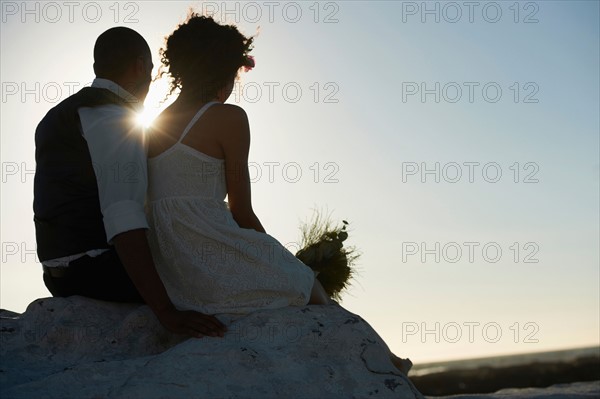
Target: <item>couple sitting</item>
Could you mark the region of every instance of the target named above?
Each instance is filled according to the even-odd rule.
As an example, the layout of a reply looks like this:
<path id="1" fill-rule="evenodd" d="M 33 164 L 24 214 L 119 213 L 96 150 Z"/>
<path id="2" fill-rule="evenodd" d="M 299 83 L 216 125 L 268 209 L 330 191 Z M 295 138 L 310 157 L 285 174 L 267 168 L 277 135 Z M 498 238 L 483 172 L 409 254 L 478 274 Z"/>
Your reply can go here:
<path id="1" fill-rule="evenodd" d="M 315 277 L 315 273 L 266 232 L 252 209 L 248 159 L 250 137 L 248 117 L 242 108 L 226 103 L 241 68 L 251 69 L 255 62 L 249 54 L 253 40 L 240 33 L 235 26 L 218 24 L 211 18 L 192 13 L 167 39 L 160 58 L 171 78 L 171 92 L 180 88 L 178 99 L 160 114 L 149 131 L 143 133 L 135 118 L 149 90 L 153 65 L 149 45 L 136 31 L 122 27 L 109 29 L 98 37 L 94 49 L 94 69 L 96 77 L 91 85 L 71 96 L 49 111 L 40 123 L 35 134 L 37 164 L 34 187 L 34 208 L 38 256 L 43 265 L 45 285 L 54 296 L 80 295 L 109 301 L 146 303 L 165 327 L 173 332 L 196 337 L 208 336 L 223 337 L 228 328 L 215 316 L 221 313 L 245 314 L 260 309 L 311 304 L 336 305 Z M 389 353 L 396 367 L 407 372 L 411 362 Z"/>

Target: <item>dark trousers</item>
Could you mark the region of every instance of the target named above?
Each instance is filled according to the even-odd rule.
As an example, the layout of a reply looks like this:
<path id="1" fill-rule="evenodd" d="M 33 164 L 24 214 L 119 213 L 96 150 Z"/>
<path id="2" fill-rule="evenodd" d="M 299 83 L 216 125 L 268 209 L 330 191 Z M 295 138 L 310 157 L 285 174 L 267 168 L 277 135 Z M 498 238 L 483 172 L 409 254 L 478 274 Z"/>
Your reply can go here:
<path id="1" fill-rule="evenodd" d="M 79 295 L 101 300 L 117 302 L 130 302 L 145 303 L 131 280 L 114 249 L 111 249 L 96 257 L 85 256 L 70 262 L 68 267 L 56 269 L 44 267 L 43 281 L 54 297 L 67 297 L 73 295 Z"/>

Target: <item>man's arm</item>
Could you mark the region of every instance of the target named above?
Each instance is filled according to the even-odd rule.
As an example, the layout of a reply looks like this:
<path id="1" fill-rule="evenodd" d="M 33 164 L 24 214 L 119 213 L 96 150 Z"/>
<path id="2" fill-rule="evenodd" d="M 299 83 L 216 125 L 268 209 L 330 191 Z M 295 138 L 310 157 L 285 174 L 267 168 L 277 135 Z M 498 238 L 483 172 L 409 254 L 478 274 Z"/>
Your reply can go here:
<path id="1" fill-rule="evenodd" d="M 116 250 L 123 265 L 141 295 L 163 325 L 171 331 L 192 336 L 222 336 L 227 329 L 218 319 L 213 316 L 191 311 L 178 311 L 173 305 L 168 296 L 165 288 L 155 268 L 144 229 L 137 229 L 118 234 L 113 239 Z"/>

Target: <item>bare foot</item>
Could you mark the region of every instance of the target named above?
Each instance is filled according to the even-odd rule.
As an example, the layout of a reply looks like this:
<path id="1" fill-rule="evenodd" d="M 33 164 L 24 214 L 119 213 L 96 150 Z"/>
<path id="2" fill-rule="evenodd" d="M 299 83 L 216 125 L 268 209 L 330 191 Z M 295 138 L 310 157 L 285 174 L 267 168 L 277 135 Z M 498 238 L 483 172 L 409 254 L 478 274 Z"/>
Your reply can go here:
<path id="1" fill-rule="evenodd" d="M 390 359 L 395 366 L 404 374 L 408 376 L 409 371 L 412 367 L 413 363 L 407 357 L 406 359 L 400 358 L 395 355 L 391 353 L 390 354 Z"/>

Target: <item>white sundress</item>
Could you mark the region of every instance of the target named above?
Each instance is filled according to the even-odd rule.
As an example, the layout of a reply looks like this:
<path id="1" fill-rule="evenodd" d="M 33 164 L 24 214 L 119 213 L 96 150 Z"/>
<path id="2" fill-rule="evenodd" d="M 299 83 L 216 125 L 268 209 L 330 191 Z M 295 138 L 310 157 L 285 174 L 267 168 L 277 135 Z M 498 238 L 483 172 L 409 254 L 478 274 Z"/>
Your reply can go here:
<path id="1" fill-rule="evenodd" d="M 227 192 L 224 160 L 209 156 L 181 142 L 191 128 L 211 105 L 218 103 L 214 101 L 206 104 L 199 110 L 185 129 L 177 143 L 162 153 L 148 160 L 148 193 L 146 211 L 150 227 L 147 234 L 155 265 L 170 298 L 179 310 L 194 310 L 208 314 L 228 313 L 246 314 L 260 309 L 307 305 L 314 282 L 314 272 L 297 258 L 272 236 L 254 230 L 239 227 L 235 221 L 225 199 Z"/>

